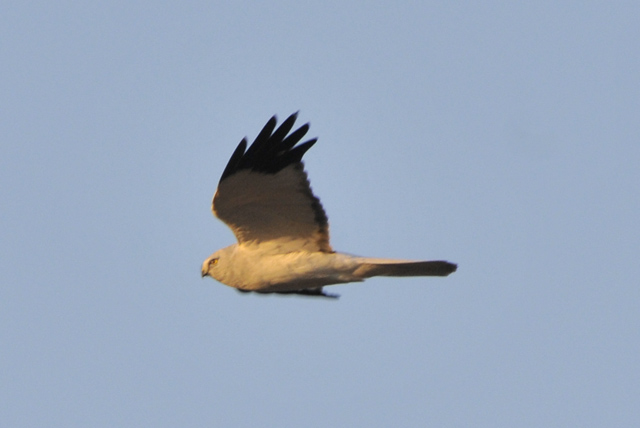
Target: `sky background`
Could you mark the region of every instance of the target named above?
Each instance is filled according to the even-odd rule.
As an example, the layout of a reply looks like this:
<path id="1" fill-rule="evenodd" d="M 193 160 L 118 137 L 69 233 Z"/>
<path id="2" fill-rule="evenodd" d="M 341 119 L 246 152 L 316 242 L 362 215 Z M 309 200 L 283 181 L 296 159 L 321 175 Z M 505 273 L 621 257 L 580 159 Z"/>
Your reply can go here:
<path id="1" fill-rule="evenodd" d="M 31 1 L 2 3 L 0 13 L 0 425 L 6 427 L 569 427 L 636 426 L 640 421 L 640 101 L 640 6 L 638 2 L 573 1 L 503 2 L 364 1 L 276 2 Z M 282 120 L 296 110 L 320 140 L 305 157 L 311 183 L 329 215 L 333 248 L 358 255 L 419 259 L 444 259 L 459 263 L 458 272 L 446 278 L 381 278 L 327 289 L 342 295 L 338 301 L 300 297 L 244 295 L 199 274 L 204 258 L 235 241 L 230 231 L 210 214 L 210 201 L 225 163 L 243 136 L 252 140 L 273 113 Z"/>

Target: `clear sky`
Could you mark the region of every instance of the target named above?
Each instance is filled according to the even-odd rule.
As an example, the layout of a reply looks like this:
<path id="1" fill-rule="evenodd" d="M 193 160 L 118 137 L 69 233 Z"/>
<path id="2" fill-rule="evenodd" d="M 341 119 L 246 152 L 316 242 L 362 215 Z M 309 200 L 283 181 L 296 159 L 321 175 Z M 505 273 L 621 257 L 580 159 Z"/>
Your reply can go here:
<path id="1" fill-rule="evenodd" d="M 0 9 L 0 427 L 573 427 L 638 426 L 640 411 L 640 2 L 590 2 L 278 1 L 263 2 L 12 1 Z M 358 255 L 420 259 L 444 259 L 459 263 L 459 271 L 447 278 L 381 278 L 327 289 L 342 295 L 338 301 L 296 297 L 245 295 L 200 275 L 200 264 L 210 253 L 235 241 L 230 231 L 210 214 L 210 201 L 227 160 L 242 137 L 253 138 L 273 113 L 282 119 L 297 110 L 319 140 L 305 157 L 312 185 L 329 215 L 333 248 Z"/>

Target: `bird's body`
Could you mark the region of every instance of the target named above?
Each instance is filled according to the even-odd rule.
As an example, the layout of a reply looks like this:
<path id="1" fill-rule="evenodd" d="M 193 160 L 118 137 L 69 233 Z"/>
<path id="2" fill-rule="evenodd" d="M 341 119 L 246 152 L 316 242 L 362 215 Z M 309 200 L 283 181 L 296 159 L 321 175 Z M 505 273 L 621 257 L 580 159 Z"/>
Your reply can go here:
<path id="1" fill-rule="evenodd" d="M 240 246 L 235 244 L 218 251 L 213 257 L 219 257 L 219 261 L 212 276 L 220 282 L 245 291 L 280 292 L 322 287 L 321 286 L 363 280 L 355 275 L 358 265 L 357 259 L 344 254 L 319 252 L 297 251 L 283 253 L 273 250 L 268 246 Z"/>
<path id="2" fill-rule="evenodd" d="M 210 274 L 217 280 L 225 284 L 244 291 L 277 292 L 292 292 L 305 289 L 315 289 L 327 285 L 362 281 L 372 276 L 443 276 L 451 272 L 451 264 L 443 261 L 433 261 L 421 262 L 360 257 L 338 252 L 311 252 L 304 250 L 283 253 L 269 245 L 249 245 L 245 246 L 234 244 L 213 254 L 205 263 L 211 260 L 216 260 L 215 267 Z"/>
<path id="3" fill-rule="evenodd" d="M 322 286 L 360 281 L 373 276 L 446 276 L 456 270 L 456 265 L 445 261 L 413 261 L 359 257 L 333 251 L 329 243 L 328 219 L 318 198 L 313 195 L 301 159 L 305 152 L 315 143 L 315 139 L 296 145 L 308 130 L 308 124 L 289 134 L 297 116 L 293 114 L 276 130 L 275 116 L 268 122 L 250 147 L 246 149 L 246 139 L 242 141 L 232 156 L 222 176 L 212 204 L 213 213 L 230 226 L 239 242 L 219 250 L 203 262 L 202 276 L 210 276 L 227 285 L 246 292 L 273 293 L 287 293 L 336 297 L 323 292 Z"/>

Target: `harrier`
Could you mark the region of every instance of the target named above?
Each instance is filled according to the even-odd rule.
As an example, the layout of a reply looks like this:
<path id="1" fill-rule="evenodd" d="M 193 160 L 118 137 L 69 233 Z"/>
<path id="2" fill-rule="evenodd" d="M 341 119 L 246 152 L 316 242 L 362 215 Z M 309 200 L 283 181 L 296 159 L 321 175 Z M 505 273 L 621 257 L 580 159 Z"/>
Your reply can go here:
<path id="1" fill-rule="evenodd" d="M 324 292 L 323 286 L 361 281 L 374 276 L 446 276 L 456 271 L 457 265 L 446 261 L 416 261 L 360 257 L 334 251 L 330 245 L 328 219 L 319 199 L 312 192 L 302 161 L 304 153 L 315 144 L 317 138 L 298 144 L 309 130 L 309 123 L 290 133 L 297 117 L 296 113 L 288 117 L 276 130 L 277 120 L 275 116 L 270 119 L 248 149 L 246 137 L 239 143 L 222 174 L 212 205 L 212 213 L 231 228 L 237 239 L 237 243 L 217 251 L 204 261 L 201 272 L 203 277 L 210 276 L 222 283 L 244 292 L 295 294 L 313 296 L 338 297 Z"/>

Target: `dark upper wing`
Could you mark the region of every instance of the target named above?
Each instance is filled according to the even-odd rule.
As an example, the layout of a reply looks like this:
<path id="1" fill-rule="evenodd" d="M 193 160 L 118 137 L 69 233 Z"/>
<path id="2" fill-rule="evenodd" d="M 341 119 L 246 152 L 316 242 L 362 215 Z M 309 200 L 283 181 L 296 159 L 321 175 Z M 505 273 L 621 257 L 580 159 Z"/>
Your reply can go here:
<path id="1" fill-rule="evenodd" d="M 297 117 L 297 112 L 289 117 L 276 129 L 277 120 L 275 116 L 270 119 L 248 149 L 246 139 L 242 140 L 234 152 L 223 173 L 213 200 L 212 209 L 215 215 L 228 225 L 233 231 L 240 244 L 270 243 L 280 252 L 301 250 L 330 252 L 327 217 L 318 198 L 313 195 L 302 161 L 303 154 L 315 143 L 315 138 L 298 145 L 309 129 L 308 123 L 290 133 Z"/>

